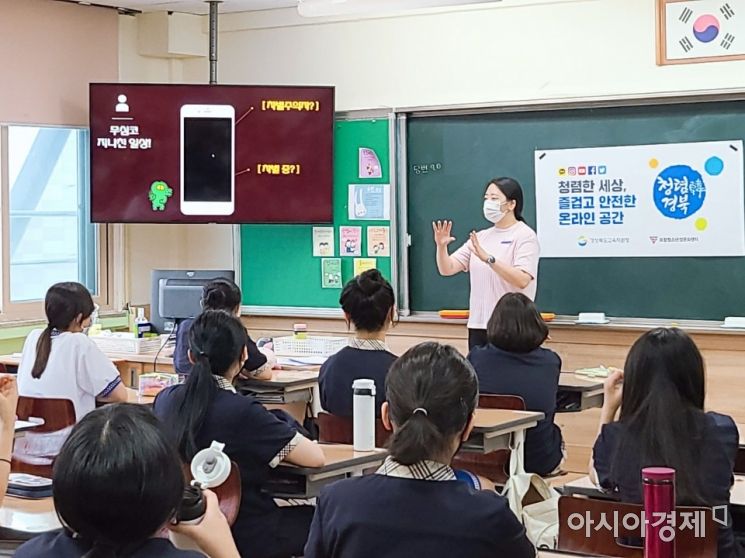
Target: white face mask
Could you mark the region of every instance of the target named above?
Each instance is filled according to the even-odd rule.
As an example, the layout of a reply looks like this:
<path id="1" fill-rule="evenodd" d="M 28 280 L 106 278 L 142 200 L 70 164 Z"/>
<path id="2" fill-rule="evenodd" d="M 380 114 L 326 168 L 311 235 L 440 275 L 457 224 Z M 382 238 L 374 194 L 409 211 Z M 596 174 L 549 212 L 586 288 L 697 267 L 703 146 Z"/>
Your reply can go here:
<path id="1" fill-rule="evenodd" d="M 495 224 L 502 220 L 505 215 L 505 212 L 501 210 L 503 204 L 498 201 L 494 200 L 484 200 L 483 209 L 483 213 L 485 218 L 489 221 Z"/>

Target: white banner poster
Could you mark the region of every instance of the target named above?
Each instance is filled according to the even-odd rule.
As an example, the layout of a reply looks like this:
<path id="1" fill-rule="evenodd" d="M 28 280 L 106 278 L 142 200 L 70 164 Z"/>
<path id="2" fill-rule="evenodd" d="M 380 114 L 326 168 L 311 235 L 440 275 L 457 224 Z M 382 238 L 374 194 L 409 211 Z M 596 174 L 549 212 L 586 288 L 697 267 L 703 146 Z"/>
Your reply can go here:
<path id="1" fill-rule="evenodd" d="M 542 257 L 648 257 L 671 256 L 745 256 L 745 222 L 743 192 L 743 141 L 726 141 L 535 151 L 535 176 L 537 208 L 537 229 Z"/>

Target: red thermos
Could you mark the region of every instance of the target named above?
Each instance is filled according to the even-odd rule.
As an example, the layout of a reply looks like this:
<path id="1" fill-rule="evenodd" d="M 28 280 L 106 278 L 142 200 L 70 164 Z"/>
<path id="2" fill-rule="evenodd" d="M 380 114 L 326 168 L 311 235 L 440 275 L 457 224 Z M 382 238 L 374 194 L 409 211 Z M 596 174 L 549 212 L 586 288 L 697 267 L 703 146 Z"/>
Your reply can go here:
<path id="1" fill-rule="evenodd" d="M 646 523 L 644 545 L 645 550 L 644 554 L 645 558 L 675 558 L 676 554 L 675 541 L 676 528 L 675 507 L 675 469 L 663 467 L 650 467 L 642 469 L 642 476 L 645 518 Z"/>

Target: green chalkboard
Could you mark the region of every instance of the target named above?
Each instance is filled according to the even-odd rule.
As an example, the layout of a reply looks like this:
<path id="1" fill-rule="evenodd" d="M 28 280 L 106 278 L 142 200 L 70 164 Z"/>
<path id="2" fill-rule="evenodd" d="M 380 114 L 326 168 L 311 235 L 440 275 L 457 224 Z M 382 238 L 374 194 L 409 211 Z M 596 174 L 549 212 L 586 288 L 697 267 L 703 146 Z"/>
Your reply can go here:
<path id="1" fill-rule="evenodd" d="M 321 287 L 321 258 L 312 256 L 312 225 L 299 224 L 295 225 L 241 225 L 241 279 L 244 305 L 255 306 L 337 308 L 341 289 L 325 289 Z M 334 134 L 334 209 L 333 226 L 335 230 L 335 257 L 340 257 L 339 225 L 362 226 L 362 257 L 367 257 L 366 227 L 377 225 L 389 225 L 389 221 L 349 221 L 348 216 L 348 184 L 361 184 L 390 183 L 389 144 L 389 122 L 386 118 L 374 120 L 340 120 L 336 122 Z M 371 148 L 378 154 L 383 177 L 374 179 L 359 179 L 358 154 L 361 147 Z M 353 277 L 353 257 L 342 257 L 342 277 L 344 283 Z M 377 258 L 377 267 L 389 279 L 391 274 L 390 257 Z"/>
<path id="2" fill-rule="evenodd" d="M 454 223 L 455 248 L 465 241 L 469 230 L 489 227 L 482 215 L 483 190 L 488 179 L 498 176 L 513 176 L 522 183 L 525 193 L 525 219 L 535 229 L 534 150 L 547 149 L 745 139 L 745 100 L 685 104 L 501 113 L 461 116 L 426 116 L 409 118 L 407 127 L 408 229 L 413 241 L 409 252 L 410 306 L 415 311 L 468 308 L 468 275 L 446 278 L 437 275 L 431 225 L 432 219 L 452 219 Z M 583 311 L 602 311 L 611 316 L 721 320 L 726 315 L 745 315 L 745 258 L 690 258 L 628 258 L 542 259 L 539 267 L 537 303 L 541 310 L 573 315 Z"/>

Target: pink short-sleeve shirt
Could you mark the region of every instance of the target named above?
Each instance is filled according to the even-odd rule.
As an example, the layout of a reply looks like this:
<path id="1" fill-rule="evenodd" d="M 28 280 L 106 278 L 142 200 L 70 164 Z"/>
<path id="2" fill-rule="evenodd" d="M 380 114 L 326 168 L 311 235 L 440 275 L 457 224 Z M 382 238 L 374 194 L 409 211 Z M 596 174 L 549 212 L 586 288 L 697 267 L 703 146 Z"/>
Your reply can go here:
<path id="1" fill-rule="evenodd" d="M 540 253 L 540 249 L 536 233 L 527 225 L 520 221 L 506 229 L 492 227 L 477 232 L 478 239 L 483 249 L 498 261 L 523 270 L 531 276 L 532 280 L 524 289 L 518 289 L 505 280 L 487 264 L 483 262 L 477 257 L 472 257 L 470 239 L 453 253 L 452 257 L 457 260 L 465 271 L 470 273 L 470 292 L 468 329 L 485 329 L 498 300 L 507 292 L 521 292 L 533 300 L 536 293 L 536 282 Z"/>

